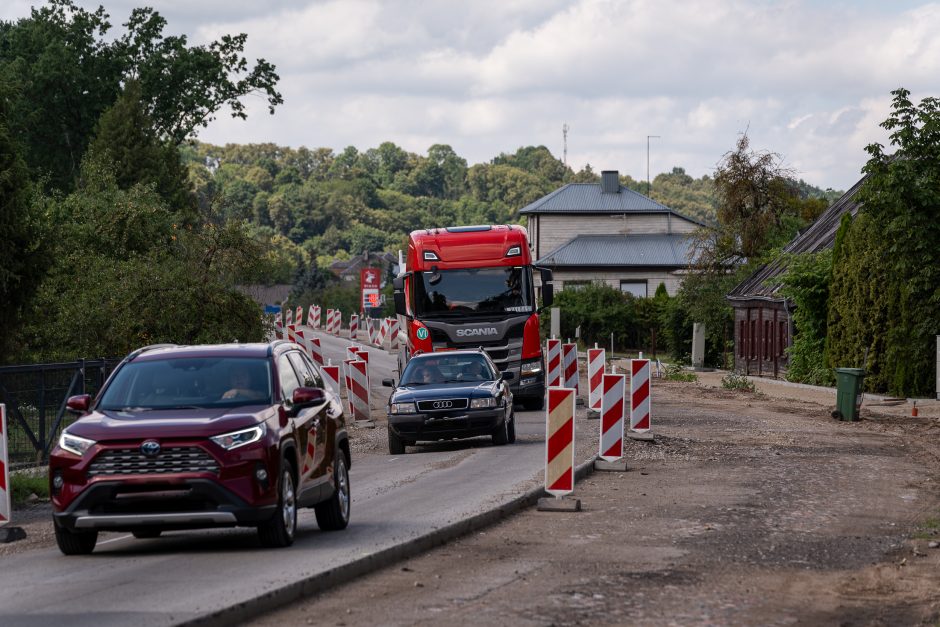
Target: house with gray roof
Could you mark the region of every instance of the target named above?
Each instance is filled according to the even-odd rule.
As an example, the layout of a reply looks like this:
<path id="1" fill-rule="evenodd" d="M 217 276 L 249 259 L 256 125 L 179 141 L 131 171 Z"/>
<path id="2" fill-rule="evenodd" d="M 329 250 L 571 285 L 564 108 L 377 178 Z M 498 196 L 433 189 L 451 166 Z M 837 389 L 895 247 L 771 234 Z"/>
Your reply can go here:
<path id="1" fill-rule="evenodd" d="M 832 248 L 843 215 L 855 216 L 861 208 L 855 197 L 867 177 L 859 181 L 820 215 L 815 222 L 800 233 L 784 247 L 781 257 L 763 266 L 728 293 L 727 298 L 735 312 L 735 370 L 748 375 L 780 377 L 786 372 L 788 365 L 788 349 L 792 343 L 793 332 L 792 313 L 793 305 L 779 293 L 782 286 L 780 278 L 786 270 L 785 259 L 787 255 L 818 252 Z"/>
<path id="2" fill-rule="evenodd" d="M 598 280 L 640 297 L 652 296 L 662 282 L 670 295 L 675 295 L 692 253 L 690 235 L 703 224 L 620 184 L 618 171 L 603 171 L 600 183 L 568 184 L 521 209 L 519 214 L 527 216 L 530 246 L 537 265 L 553 269 L 555 290 L 578 287 Z"/>

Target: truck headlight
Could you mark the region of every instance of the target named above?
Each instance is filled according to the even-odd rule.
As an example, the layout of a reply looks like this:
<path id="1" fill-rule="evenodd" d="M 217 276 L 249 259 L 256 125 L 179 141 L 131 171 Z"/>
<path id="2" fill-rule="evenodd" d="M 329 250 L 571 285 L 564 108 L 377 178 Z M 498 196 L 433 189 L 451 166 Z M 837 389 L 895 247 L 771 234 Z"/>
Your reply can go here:
<path id="1" fill-rule="evenodd" d="M 473 409 L 487 408 L 496 407 L 496 399 L 492 397 L 482 398 L 471 399 L 470 408 Z"/>
<path id="2" fill-rule="evenodd" d="M 391 403 L 391 414 L 406 414 L 417 413 L 416 406 L 414 402 L 407 402 L 403 403 Z"/>
<path id="3" fill-rule="evenodd" d="M 210 440 L 227 450 L 231 450 L 243 446 L 259 441 L 263 436 L 265 432 L 265 427 L 263 423 L 257 426 L 211 437 Z"/>
<path id="4" fill-rule="evenodd" d="M 70 434 L 68 431 L 63 431 L 59 440 L 59 447 L 78 456 L 83 456 L 88 449 L 96 443 L 95 441 Z"/>
<path id="5" fill-rule="evenodd" d="M 543 364 L 541 359 L 525 361 L 521 365 L 521 376 L 526 377 L 536 375 L 542 371 Z"/>

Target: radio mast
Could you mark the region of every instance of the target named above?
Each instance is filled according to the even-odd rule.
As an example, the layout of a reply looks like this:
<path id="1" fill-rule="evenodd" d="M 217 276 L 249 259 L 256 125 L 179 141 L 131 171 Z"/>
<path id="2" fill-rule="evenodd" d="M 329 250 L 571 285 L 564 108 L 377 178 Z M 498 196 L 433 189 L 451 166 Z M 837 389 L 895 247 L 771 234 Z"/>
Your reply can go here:
<path id="1" fill-rule="evenodd" d="M 564 122 L 562 132 L 563 130 L 563 163 L 567 168 L 567 138 L 569 127 L 567 123 Z"/>

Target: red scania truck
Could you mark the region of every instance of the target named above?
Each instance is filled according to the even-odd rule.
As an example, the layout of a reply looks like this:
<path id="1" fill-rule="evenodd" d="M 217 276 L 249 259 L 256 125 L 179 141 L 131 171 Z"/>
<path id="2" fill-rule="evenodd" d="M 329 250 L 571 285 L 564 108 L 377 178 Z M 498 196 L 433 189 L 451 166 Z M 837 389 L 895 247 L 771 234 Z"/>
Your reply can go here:
<path id="1" fill-rule="evenodd" d="M 539 310 L 535 296 L 533 270 L 540 271 L 542 306 L 547 308 L 552 302 L 552 270 L 533 267 L 525 229 L 520 226 L 487 225 L 440 228 L 414 231 L 409 236 L 406 265 L 394 282 L 395 309 L 405 336 L 399 361 L 402 368 L 412 355 L 440 350 L 482 347 L 501 370 L 510 373 L 508 380 L 516 401 L 528 409 L 541 409 L 544 403 L 545 373 L 539 330 Z"/>

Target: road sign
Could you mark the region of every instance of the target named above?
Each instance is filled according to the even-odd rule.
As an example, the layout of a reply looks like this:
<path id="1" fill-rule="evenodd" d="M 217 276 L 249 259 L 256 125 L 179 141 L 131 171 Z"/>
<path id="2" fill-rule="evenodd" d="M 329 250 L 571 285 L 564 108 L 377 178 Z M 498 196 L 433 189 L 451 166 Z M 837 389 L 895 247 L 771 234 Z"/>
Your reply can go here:
<path id="1" fill-rule="evenodd" d="M 363 268 L 360 272 L 361 296 L 361 305 L 363 312 L 380 306 L 380 283 L 381 271 L 376 268 Z"/>

